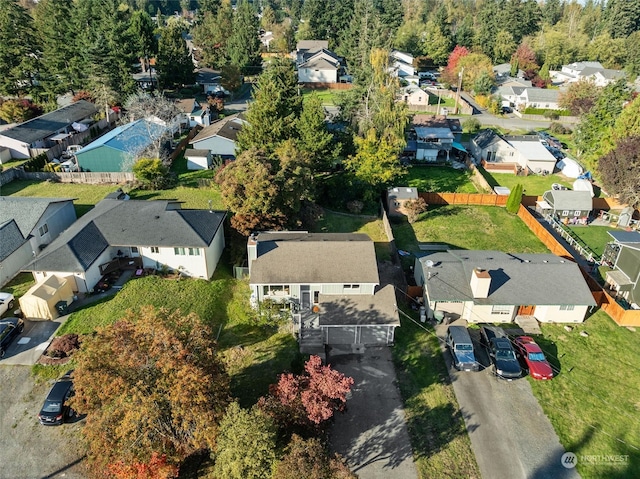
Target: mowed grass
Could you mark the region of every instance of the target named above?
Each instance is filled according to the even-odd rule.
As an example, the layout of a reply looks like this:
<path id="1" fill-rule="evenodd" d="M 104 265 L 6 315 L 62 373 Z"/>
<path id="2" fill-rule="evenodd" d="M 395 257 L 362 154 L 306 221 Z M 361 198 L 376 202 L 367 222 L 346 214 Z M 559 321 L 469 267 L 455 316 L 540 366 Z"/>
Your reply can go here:
<path id="1" fill-rule="evenodd" d="M 303 100 L 312 95 L 313 94 L 317 95 L 321 100 L 323 105 L 331 106 L 335 104 L 335 95 L 344 90 L 331 89 L 327 88 L 323 89 L 313 89 L 305 88 L 300 91 L 303 96 Z"/>
<path id="2" fill-rule="evenodd" d="M 517 216 L 510 214 L 502 207 L 447 205 L 445 206 L 431 206 L 427 212 L 421 215 L 420 220 L 412 224 L 405 221 L 391 223 L 398 248 L 415 253 L 419 252 L 418 242 L 431 242 L 449 245 L 452 249 L 491 250 L 525 253 L 549 253 L 544 245 Z"/>
<path id="3" fill-rule="evenodd" d="M 189 209 L 205 209 L 209 208 L 209 201 L 211 201 L 211 208 L 215 210 L 225 210 L 224 206 L 222 202 L 221 196 L 218 188 L 214 186 L 200 188 L 194 187 L 179 186 L 168 190 L 133 190 L 129 192 L 131 199 L 140 200 L 177 200 L 182 202 L 182 208 Z"/>
<path id="4" fill-rule="evenodd" d="M 421 192 L 445 192 L 474 193 L 478 192 L 471 180 L 471 173 L 467 171 L 456 170 L 449 167 L 412 165 L 408 168 L 406 176 L 397 182 L 398 186 L 408 186 L 417 188 Z"/>
<path id="5" fill-rule="evenodd" d="M 551 361 L 561 369 L 559 375 L 550 382 L 530 381 L 533 391 L 545 413 L 550 420 L 565 449 L 577 454 L 577 470 L 584 479 L 616 479 L 640 477 L 640 361 L 640 334 L 618 326 L 601 310 L 568 333 L 562 325 L 542 324 L 543 337 L 537 340 Z M 608 456 L 623 455 L 629 457 L 617 464 L 607 458 L 597 464 L 591 464 L 580 456 Z M 588 337 L 579 336 L 581 331 L 587 331 Z"/>
<path id="6" fill-rule="evenodd" d="M 604 251 L 606 244 L 613 241 L 613 238 L 607 233 L 610 231 L 614 231 L 617 229 L 605 226 L 595 226 L 589 225 L 587 226 L 568 226 L 568 228 L 586 244 L 593 252 L 599 256 L 601 256 Z"/>
<path id="7" fill-rule="evenodd" d="M 226 271 L 218 271 L 212 280 L 183 279 L 179 281 L 153 276 L 128 281 L 117 295 L 73 313 L 56 334 L 74 333 L 90 334 L 97 328 L 110 325 L 131 311 L 134 315 L 145 304 L 174 311 L 193 312 L 218 335 L 221 356 L 231 377 L 232 391 L 244 407 L 248 407 L 255 403 L 259 397 L 267 393 L 269 384 L 275 382 L 279 373 L 292 368 L 299 360 L 298 346 L 293 336 L 285 330 L 280 330 L 277 325 L 264 325 L 256 322 L 255 313 L 249 306 L 249 289 L 246 282 L 234 279 Z"/>
<path id="8" fill-rule="evenodd" d="M 572 181 L 558 174 L 553 174 L 545 176 L 539 175 L 519 176 L 507 173 L 490 173 L 485 170 L 480 170 L 491 187 L 499 186 L 503 186 L 512 190 L 517 184 L 522 184 L 524 189 L 523 194 L 531 196 L 542 196 L 544 192 L 552 189 L 552 184 L 557 183 L 572 189 Z"/>
<path id="9" fill-rule="evenodd" d="M 418 471 L 420 478 L 480 478 L 480 474 L 453 388 L 450 382 L 444 359 L 439 348 L 438 340 L 431 329 L 424 330 L 401 314 L 401 327 L 397 329 L 393 352 L 400 389 L 404 402 L 408 427 Z"/>

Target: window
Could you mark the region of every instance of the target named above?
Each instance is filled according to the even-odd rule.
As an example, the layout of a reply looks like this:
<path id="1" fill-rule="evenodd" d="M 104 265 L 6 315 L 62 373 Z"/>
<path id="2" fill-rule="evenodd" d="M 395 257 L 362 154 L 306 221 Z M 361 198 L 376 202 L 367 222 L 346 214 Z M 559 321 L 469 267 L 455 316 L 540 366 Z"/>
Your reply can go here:
<path id="1" fill-rule="evenodd" d="M 289 285 L 267 285 L 263 287 L 263 294 L 266 296 L 289 296 Z"/>
<path id="2" fill-rule="evenodd" d="M 493 305 L 492 308 L 491 314 L 500 315 L 508 315 L 512 313 L 512 307 L 508 305 Z"/>
<path id="3" fill-rule="evenodd" d="M 346 291 L 350 291 L 359 290 L 360 286 L 359 284 L 347 284 L 343 286 L 343 289 Z"/>
<path id="4" fill-rule="evenodd" d="M 185 248 L 181 248 L 177 247 L 175 248 L 174 249 L 174 254 L 177 255 L 186 255 Z"/>
<path id="5" fill-rule="evenodd" d="M 562 212 L 562 216 L 569 216 L 569 211 L 567 210 L 563 210 Z"/>
<path id="6" fill-rule="evenodd" d="M 189 255 L 192 256 L 199 256 L 200 254 L 200 249 L 198 248 L 189 248 Z"/>
<path id="7" fill-rule="evenodd" d="M 44 236 L 48 231 L 48 226 L 46 223 L 39 227 L 38 231 L 40 236 Z"/>
<path id="8" fill-rule="evenodd" d="M 314 304 L 318 304 L 319 302 L 319 291 L 314 291 L 313 294 L 314 294 L 314 298 L 313 300 Z"/>
<path id="9" fill-rule="evenodd" d="M 138 254 L 138 247 L 136 247 L 132 246 L 131 249 L 131 253 L 134 254 Z"/>
<path id="10" fill-rule="evenodd" d="M 579 216 L 581 216 L 581 211 L 577 210 L 575 212 L 574 210 L 574 215 L 578 217 Z"/>
<path id="11" fill-rule="evenodd" d="M 152 254 L 153 253 L 158 254 L 159 252 L 159 247 L 156 247 L 154 246 L 150 248 Z"/>
<path id="12" fill-rule="evenodd" d="M 574 305 L 560 305 L 560 311 L 573 311 L 575 307 Z"/>

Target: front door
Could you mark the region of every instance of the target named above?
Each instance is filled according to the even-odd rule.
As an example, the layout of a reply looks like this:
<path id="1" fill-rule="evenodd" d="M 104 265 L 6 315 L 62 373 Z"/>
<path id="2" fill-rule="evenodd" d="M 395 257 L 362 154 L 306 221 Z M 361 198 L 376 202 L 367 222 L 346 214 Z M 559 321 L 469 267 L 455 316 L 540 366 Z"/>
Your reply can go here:
<path id="1" fill-rule="evenodd" d="M 309 310 L 311 307 L 311 300 L 310 291 L 308 286 L 302 286 L 301 289 L 301 309 L 304 310 Z"/>
<path id="2" fill-rule="evenodd" d="M 517 315 L 528 316 L 534 315 L 533 314 L 535 310 L 535 305 L 521 305 L 518 310 Z"/>

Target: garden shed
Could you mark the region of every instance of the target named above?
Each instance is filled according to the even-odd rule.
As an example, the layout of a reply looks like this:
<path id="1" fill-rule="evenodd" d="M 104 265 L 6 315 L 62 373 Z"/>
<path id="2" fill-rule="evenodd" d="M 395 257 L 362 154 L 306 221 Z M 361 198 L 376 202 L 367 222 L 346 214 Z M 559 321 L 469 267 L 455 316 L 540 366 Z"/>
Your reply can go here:
<path id="1" fill-rule="evenodd" d="M 19 298 L 20 309 L 24 317 L 31 319 L 42 319 L 51 320 L 60 316 L 58 306 L 64 309 L 73 302 L 74 298 L 73 286 L 75 282 L 66 278 L 55 275 L 51 275 L 44 280 L 38 283 L 29 289 L 26 294 Z"/>

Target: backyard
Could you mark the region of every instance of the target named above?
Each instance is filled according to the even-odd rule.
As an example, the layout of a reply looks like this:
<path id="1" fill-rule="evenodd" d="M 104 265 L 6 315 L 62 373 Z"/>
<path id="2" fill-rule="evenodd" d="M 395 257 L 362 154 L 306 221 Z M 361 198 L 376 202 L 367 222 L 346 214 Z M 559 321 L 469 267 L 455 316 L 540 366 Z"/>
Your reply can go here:
<path id="1" fill-rule="evenodd" d="M 336 95 L 345 90 L 332 89 L 328 88 L 321 88 L 315 89 L 305 88 L 300 91 L 303 96 L 303 100 L 310 96 L 313 93 L 317 95 L 321 100 L 323 105 L 328 106 L 333 106 L 335 103 L 335 99 Z"/>
<path id="2" fill-rule="evenodd" d="M 430 166 L 412 165 L 408 168 L 406 176 L 396 183 L 400 186 L 408 186 L 417 188 L 421 192 L 445 192 L 474 193 L 478 192 L 475 186 L 471 180 L 471 173 L 466 170 L 458 170 L 445 166 Z"/>
<path id="3" fill-rule="evenodd" d="M 551 381 L 530 381 L 535 395 L 552 424 L 566 450 L 577 454 L 577 470 L 584 479 L 635 478 L 640 477 L 640 422 L 637 417 L 640 406 L 636 392 L 640 389 L 640 338 L 637 332 L 617 326 L 603 311 L 599 311 L 569 332 L 561 325 L 542 324 L 543 336 L 536 339 L 554 366 L 560 369 L 559 375 Z M 618 462 L 606 456 L 623 456 Z M 584 330 L 589 336 L 580 336 Z"/>
<path id="4" fill-rule="evenodd" d="M 615 231 L 615 228 L 604 226 L 597 226 L 590 225 L 586 226 L 566 226 L 574 235 L 578 237 L 581 243 L 585 244 L 599 257 L 601 257 L 604 251 L 606 244 L 613 241 L 613 238 L 607 233 L 610 231 Z"/>
<path id="5" fill-rule="evenodd" d="M 500 186 L 506 187 L 511 190 L 518 184 L 523 184 L 523 194 L 531 196 L 542 196 L 544 192 L 552 189 L 552 184 L 557 183 L 562 185 L 568 188 L 572 188 L 573 180 L 565 177 L 559 174 L 553 174 L 544 176 L 538 175 L 518 176 L 514 174 L 504 173 L 489 173 L 481 167 L 477 168 L 485 178 L 491 187 Z"/>

